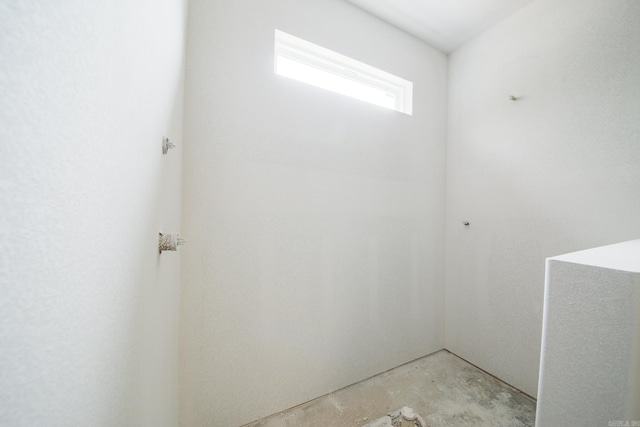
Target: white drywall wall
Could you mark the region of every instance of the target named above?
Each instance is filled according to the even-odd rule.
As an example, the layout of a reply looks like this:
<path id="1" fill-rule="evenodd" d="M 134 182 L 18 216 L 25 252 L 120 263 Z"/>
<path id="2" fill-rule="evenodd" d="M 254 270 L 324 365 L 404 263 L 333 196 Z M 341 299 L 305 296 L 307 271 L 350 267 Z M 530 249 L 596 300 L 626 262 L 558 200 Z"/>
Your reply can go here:
<path id="1" fill-rule="evenodd" d="M 179 254 L 157 254 L 158 229 L 180 230 L 181 158 L 180 147 L 163 157 L 160 147 L 163 134 L 179 142 L 182 129 L 182 104 L 186 0 L 119 0 L 103 2 L 37 0 L 0 2 L 0 152 L 0 212 L 0 372 L 0 426 L 176 426 L 178 422 L 178 338 Z"/>
<path id="2" fill-rule="evenodd" d="M 572 253 L 547 259 L 545 288 L 542 345 L 536 423 L 539 427 L 569 425 L 631 425 L 634 420 L 640 423 L 640 240 L 626 242 Z"/>
<path id="3" fill-rule="evenodd" d="M 339 0 L 308 1 L 290 0 L 190 1 L 185 99 L 184 198 L 183 227 L 190 244 L 183 254 L 181 313 L 181 421 L 185 426 L 202 425 L 236 426 L 308 400 L 442 348 L 443 284 L 446 55 Z M 273 41 L 276 28 L 393 73 L 414 83 L 413 117 L 391 111 L 274 75 Z"/>
<path id="4" fill-rule="evenodd" d="M 568 0 L 564 1 L 538 0 L 450 55 L 447 172 L 447 219 L 446 348 L 530 394 L 536 396 L 540 347 L 545 257 L 640 237 L 640 25 L 640 2 L 633 0 Z M 519 98 L 516 102 L 507 100 L 510 94 Z M 471 222 L 468 228 L 462 225 L 463 220 Z"/>

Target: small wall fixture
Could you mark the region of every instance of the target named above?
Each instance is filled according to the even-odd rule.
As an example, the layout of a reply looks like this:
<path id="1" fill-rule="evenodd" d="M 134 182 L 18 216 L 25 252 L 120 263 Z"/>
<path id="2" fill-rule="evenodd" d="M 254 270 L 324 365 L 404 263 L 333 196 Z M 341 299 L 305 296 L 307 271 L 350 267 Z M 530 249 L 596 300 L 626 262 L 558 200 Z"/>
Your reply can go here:
<path id="1" fill-rule="evenodd" d="M 164 251 L 176 251 L 179 245 L 184 245 L 187 241 L 179 237 L 177 233 L 170 233 L 164 234 L 160 232 L 159 235 L 159 253 L 162 253 Z"/>
<path id="2" fill-rule="evenodd" d="M 467 227 L 471 224 L 467 221 L 464 221 L 463 224 L 463 225 Z"/>
<path id="3" fill-rule="evenodd" d="M 162 149 L 163 155 L 166 155 L 167 154 L 169 149 L 171 149 L 175 148 L 175 146 L 167 137 L 163 137 L 162 142 Z"/>
<path id="4" fill-rule="evenodd" d="M 510 95 L 509 98 L 510 101 L 516 101 L 519 99 L 516 96 L 512 95 Z"/>

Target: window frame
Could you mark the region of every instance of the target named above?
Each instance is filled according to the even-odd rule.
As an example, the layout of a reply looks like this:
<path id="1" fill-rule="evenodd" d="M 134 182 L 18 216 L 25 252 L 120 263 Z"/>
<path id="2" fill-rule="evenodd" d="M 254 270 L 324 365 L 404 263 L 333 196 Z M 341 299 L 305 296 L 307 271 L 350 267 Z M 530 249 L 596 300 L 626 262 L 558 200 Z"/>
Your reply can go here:
<path id="1" fill-rule="evenodd" d="M 413 83 L 397 76 L 333 51 L 277 29 L 276 28 L 274 46 L 274 72 L 279 75 L 278 70 L 278 57 L 282 57 L 313 68 L 336 75 L 345 79 L 353 81 L 393 95 L 394 99 L 394 107 L 390 109 L 412 116 Z M 331 89 L 323 88 L 347 96 L 353 96 Z M 366 102 L 370 102 L 359 98 L 355 98 Z"/>

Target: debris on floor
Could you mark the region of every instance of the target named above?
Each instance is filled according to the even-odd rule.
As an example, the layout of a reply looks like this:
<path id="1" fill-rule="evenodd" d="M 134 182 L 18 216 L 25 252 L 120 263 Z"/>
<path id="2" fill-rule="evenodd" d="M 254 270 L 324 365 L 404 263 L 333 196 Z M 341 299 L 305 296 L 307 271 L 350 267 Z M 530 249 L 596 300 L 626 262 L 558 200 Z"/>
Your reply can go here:
<path id="1" fill-rule="evenodd" d="M 409 407 L 405 406 L 398 410 L 390 413 L 386 416 L 376 420 L 363 427 L 426 427 L 426 424 L 423 418 L 412 409 Z"/>

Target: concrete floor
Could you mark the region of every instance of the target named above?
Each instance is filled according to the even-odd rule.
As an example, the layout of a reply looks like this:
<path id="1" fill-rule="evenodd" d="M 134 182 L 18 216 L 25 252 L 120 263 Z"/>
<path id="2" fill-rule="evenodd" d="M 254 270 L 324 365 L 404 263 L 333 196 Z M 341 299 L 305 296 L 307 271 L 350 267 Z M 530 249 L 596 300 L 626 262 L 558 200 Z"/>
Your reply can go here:
<path id="1" fill-rule="evenodd" d="M 445 350 L 443 350 L 291 409 L 249 424 L 242 427 L 321 427 L 328 426 L 351 427 L 363 426 L 406 405 L 424 418 L 428 427 L 453 426 L 493 426 L 534 426 L 536 404 L 534 400 Z"/>

